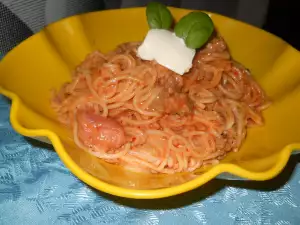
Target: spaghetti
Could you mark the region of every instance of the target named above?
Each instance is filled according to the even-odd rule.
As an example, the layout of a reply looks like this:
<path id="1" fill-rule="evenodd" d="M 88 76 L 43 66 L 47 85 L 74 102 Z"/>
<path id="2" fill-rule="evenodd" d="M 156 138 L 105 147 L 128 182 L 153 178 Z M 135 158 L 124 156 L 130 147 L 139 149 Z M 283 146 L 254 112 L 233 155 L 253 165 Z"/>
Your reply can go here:
<path id="1" fill-rule="evenodd" d="M 128 43 L 120 45 L 117 49 L 107 54 L 103 54 L 97 51 L 90 54 L 75 70 L 72 81 L 66 84 L 55 95 L 52 100 L 53 109 L 56 111 L 59 121 L 73 129 L 75 143 L 82 149 L 99 158 L 135 171 L 159 173 L 170 173 L 192 171 L 204 165 L 217 163 L 229 152 L 238 150 L 246 136 L 246 128 L 252 126 L 263 125 L 263 119 L 261 113 L 269 104 L 263 92 L 259 86 L 252 78 L 249 71 L 239 64 L 231 59 L 229 52 L 224 41 L 221 37 L 215 37 L 205 47 L 198 51 L 194 59 L 192 70 L 183 76 L 177 74 L 153 61 L 142 61 L 136 54 L 139 43 Z"/>

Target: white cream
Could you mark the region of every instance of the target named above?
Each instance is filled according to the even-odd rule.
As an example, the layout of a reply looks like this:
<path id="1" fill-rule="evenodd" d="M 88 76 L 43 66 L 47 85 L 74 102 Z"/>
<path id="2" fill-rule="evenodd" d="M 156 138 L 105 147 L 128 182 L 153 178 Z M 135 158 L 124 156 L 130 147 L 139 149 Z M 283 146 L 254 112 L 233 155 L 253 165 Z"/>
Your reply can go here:
<path id="1" fill-rule="evenodd" d="M 141 45 L 138 49 L 137 53 L 140 58 L 144 60 L 154 60 L 161 65 L 181 75 L 189 71 L 192 66 L 192 62 L 195 55 L 195 50 L 187 47 L 186 46 L 183 39 L 179 38 L 173 33 L 167 30 L 161 29 L 150 29 L 146 37 Z"/>

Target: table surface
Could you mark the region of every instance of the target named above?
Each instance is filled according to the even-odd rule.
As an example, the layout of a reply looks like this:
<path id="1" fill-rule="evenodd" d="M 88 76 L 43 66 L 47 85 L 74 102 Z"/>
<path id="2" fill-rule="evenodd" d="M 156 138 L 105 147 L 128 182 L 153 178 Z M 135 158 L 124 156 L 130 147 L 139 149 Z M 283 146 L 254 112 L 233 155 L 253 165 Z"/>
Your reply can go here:
<path id="1" fill-rule="evenodd" d="M 21 136 L 14 131 L 9 122 L 10 101 L 0 95 L 0 224 L 20 225 L 75 224 L 116 224 L 129 225 L 187 224 L 203 224 L 254 225 L 258 224 L 271 225 L 281 225 L 300 224 L 300 154 L 292 156 L 287 167 L 280 175 L 271 181 L 263 182 L 241 181 L 226 181 L 216 179 L 195 190 L 180 196 L 157 200 L 133 200 L 114 197 L 97 191 L 89 187 L 75 177 L 70 172 L 63 164 L 53 149 Z"/>

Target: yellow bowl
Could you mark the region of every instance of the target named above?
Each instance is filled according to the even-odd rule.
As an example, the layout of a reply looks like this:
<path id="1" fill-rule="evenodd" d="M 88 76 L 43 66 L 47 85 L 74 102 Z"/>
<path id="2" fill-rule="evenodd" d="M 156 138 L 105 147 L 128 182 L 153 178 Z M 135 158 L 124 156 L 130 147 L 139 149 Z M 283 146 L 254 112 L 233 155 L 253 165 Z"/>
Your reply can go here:
<path id="1" fill-rule="evenodd" d="M 211 167 L 203 168 L 192 173 L 184 173 L 172 175 L 152 175 L 138 174 L 123 170 L 117 166 L 108 164 L 76 148 L 69 131 L 56 122 L 55 117 L 49 103 L 51 89 L 58 88 L 65 82 L 70 80 L 70 71 L 83 60 L 88 53 L 96 49 L 106 52 L 113 49 L 118 44 L 130 41 L 141 41 L 148 30 L 144 8 L 112 10 L 85 14 L 65 19 L 49 26 L 42 31 L 28 39 L 11 51 L 0 63 L 0 93 L 13 100 L 10 117 L 13 128 L 22 135 L 50 141 L 61 159 L 70 170 L 80 179 L 100 191 L 123 197 L 145 199 L 160 198 L 174 195 L 188 191 L 202 185 L 220 174 L 230 174 L 253 180 L 267 180 L 277 175 L 286 164 L 292 151 L 300 148 L 300 121 L 299 117 L 300 107 L 300 56 L 299 52 L 277 37 L 249 25 L 215 14 L 210 14 L 218 30 L 225 39 L 229 46 L 233 57 L 251 70 L 257 80 L 273 101 L 273 105 L 264 113 L 267 122 L 264 127 L 251 129 L 244 144 L 239 152 L 230 154 L 218 165 Z M 190 10 L 171 8 L 173 15 L 177 21 Z"/>

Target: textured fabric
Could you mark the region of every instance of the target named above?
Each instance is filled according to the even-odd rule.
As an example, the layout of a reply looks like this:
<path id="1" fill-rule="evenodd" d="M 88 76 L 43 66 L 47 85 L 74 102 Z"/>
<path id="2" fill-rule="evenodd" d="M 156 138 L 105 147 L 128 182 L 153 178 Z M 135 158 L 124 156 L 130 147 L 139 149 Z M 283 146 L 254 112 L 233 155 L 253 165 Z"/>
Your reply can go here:
<path id="1" fill-rule="evenodd" d="M 15 46 L 20 43 L 25 39 L 31 36 L 33 33 L 27 25 L 17 16 L 13 13 L 12 13 L 10 9 L 0 2 L 0 53 L 5 53 L 7 52 Z"/>
<path id="2" fill-rule="evenodd" d="M 142 6 L 146 5 L 151 0 L 0 0 L 0 53 L 6 53 L 18 44 L 33 34 L 41 30 L 43 27 L 60 19 L 77 14 L 109 8 L 131 7 Z M 196 0 L 161 0 L 164 4 L 180 7 L 206 10 L 223 14 L 227 16 L 239 19 L 251 24 L 261 27 L 264 22 L 267 10 L 269 0 Z"/>
<path id="3" fill-rule="evenodd" d="M 261 27 L 264 23 L 268 8 L 269 0 L 159 0 L 165 4 L 178 7 L 194 9 L 198 9 L 205 10 L 222 14 L 236 19 L 241 20 L 256 26 Z M 143 6 L 153 0 L 107 0 L 107 2 L 113 2 L 118 1 L 116 2 L 121 2 L 121 7 L 126 7 Z"/>
<path id="4" fill-rule="evenodd" d="M 0 53 L 6 53 L 21 42 L 47 25 L 65 17 L 66 17 L 82 13 L 104 9 L 104 0 L 0 0 Z"/>
<path id="5" fill-rule="evenodd" d="M 215 225 L 223 224 L 230 225 L 295 225 L 300 224 L 300 155 L 293 156 L 288 165 L 281 175 L 272 181 L 264 182 L 252 182 L 213 180 L 206 185 L 183 195 L 165 199 L 147 201 L 123 199 L 104 194 L 94 190 L 83 183 L 73 176 L 63 164 L 50 146 L 45 146 L 25 138 L 15 133 L 9 123 L 9 103 L 5 98 L 0 96 L 0 225 L 65 225 L 70 224 L 91 225 L 95 224 L 116 225 L 177 225 L 185 224 L 194 225 L 198 224 Z"/>

